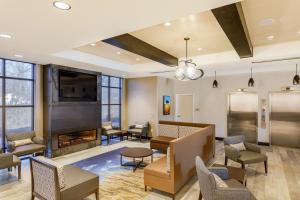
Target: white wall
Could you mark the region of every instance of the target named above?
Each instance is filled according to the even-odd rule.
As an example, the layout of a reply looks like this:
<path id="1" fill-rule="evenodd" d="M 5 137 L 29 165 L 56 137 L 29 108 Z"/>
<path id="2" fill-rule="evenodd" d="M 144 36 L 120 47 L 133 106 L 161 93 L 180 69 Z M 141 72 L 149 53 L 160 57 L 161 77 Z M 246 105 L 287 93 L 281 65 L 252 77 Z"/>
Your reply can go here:
<path id="1" fill-rule="evenodd" d="M 266 73 L 258 73 L 253 75 L 255 82 L 255 87 L 251 88 L 248 88 L 247 83 L 250 75 L 240 75 L 217 77 L 220 87 L 216 89 L 211 88 L 214 78 L 205 78 L 195 81 L 183 82 L 175 81 L 175 94 L 186 93 L 193 93 L 195 100 L 195 115 L 194 122 L 212 123 L 216 124 L 216 137 L 226 137 L 227 133 L 227 97 L 228 93 L 236 91 L 237 88 L 245 88 L 249 91 L 257 92 L 259 97 L 259 108 L 258 125 L 260 128 L 260 117 L 261 99 L 269 99 L 269 92 L 276 91 L 280 91 L 282 86 L 291 86 L 294 73 L 292 72 L 270 72 Z M 269 108 L 266 114 L 267 128 L 265 129 L 258 128 L 258 142 L 269 142 L 269 132 L 268 128 L 269 114 Z M 300 90 L 300 86 L 296 86 L 296 90 Z"/>

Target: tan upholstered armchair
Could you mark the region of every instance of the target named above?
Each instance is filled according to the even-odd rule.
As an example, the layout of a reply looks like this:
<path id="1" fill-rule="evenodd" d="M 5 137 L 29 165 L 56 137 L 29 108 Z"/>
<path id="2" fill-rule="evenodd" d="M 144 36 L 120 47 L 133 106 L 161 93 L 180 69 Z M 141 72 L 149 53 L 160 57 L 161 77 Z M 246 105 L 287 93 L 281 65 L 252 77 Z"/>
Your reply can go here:
<path id="1" fill-rule="evenodd" d="M 36 197 L 39 199 L 50 200 L 81 200 L 90 195 L 94 193 L 96 197 L 96 200 L 99 200 L 99 176 L 90 172 L 81 169 L 70 165 L 63 166 L 63 169 L 61 170 L 56 166 L 44 160 L 34 158 L 30 158 L 31 177 L 32 191 L 32 200 Z"/>
<path id="2" fill-rule="evenodd" d="M 246 187 L 236 180 L 230 179 L 229 174 L 226 168 L 220 167 L 207 169 L 201 158 L 197 156 L 196 159 L 196 167 L 199 184 L 200 188 L 200 192 L 199 199 L 201 200 L 203 195 L 205 200 L 251 200 L 255 198 L 251 193 Z M 225 184 L 221 188 L 213 173 L 221 178 Z"/>
<path id="3" fill-rule="evenodd" d="M 239 136 L 233 136 L 225 138 L 224 137 L 225 155 L 225 164 L 227 167 L 228 159 L 230 159 L 241 164 L 243 169 L 244 167 L 245 169 L 245 164 L 264 162 L 265 168 L 265 173 L 269 172 L 268 171 L 268 167 L 267 162 L 268 159 L 266 155 L 262 153 L 261 148 L 257 145 L 250 143 L 245 142 L 245 136 L 241 135 Z M 232 144 L 239 144 L 237 143 L 243 143 L 247 149 L 243 151 L 239 151 L 235 148 L 229 145 Z"/>
<path id="4" fill-rule="evenodd" d="M 122 131 L 118 128 L 112 126 L 112 122 L 103 122 L 102 125 L 102 135 L 105 135 L 107 138 L 107 144 L 109 144 L 110 139 L 114 136 L 120 136 L 121 138 Z"/>
<path id="5" fill-rule="evenodd" d="M 19 158 L 11 153 L 3 153 L 2 149 L 0 149 L 0 169 L 4 169 L 8 168 L 9 171 L 11 171 L 11 168 L 14 167 L 18 167 L 18 179 L 22 178 L 21 177 L 21 162 Z"/>
<path id="6" fill-rule="evenodd" d="M 148 138 L 148 134 L 150 129 L 150 123 L 148 122 L 144 123 L 137 123 L 134 125 L 130 125 L 128 129 L 128 133 L 131 135 L 133 135 L 140 138 L 140 142 L 142 139 L 142 137 Z"/>
<path id="7" fill-rule="evenodd" d="M 45 151 L 46 147 L 44 144 L 43 138 L 37 137 L 36 138 L 35 132 L 31 131 L 32 132 L 24 132 L 10 133 L 6 133 L 7 145 L 7 151 L 17 156 L 22 156 L 30 154 L 42 153 Z M 17 141 L 23 140 L 25 139 L 30 139 L 31 143 L 29 143 L 21 145 L 16 146 Z"/>

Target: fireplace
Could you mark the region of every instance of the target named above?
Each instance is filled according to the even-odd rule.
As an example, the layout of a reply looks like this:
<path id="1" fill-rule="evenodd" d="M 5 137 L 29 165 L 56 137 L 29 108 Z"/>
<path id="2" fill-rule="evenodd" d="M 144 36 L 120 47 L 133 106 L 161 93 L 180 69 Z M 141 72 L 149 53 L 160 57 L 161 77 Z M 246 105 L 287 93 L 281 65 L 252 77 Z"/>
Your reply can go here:
<path id="1" fill-rule="evenodd" d="M 76 145 L 93 141 L 97 140 L 97 131 L 95 128 L 94 130 L 80 131 L 73 132 L 69 133 L 59 134 L 58 139 L 58 147 L 61 148 L 68 147 L 66 146 Z"/>

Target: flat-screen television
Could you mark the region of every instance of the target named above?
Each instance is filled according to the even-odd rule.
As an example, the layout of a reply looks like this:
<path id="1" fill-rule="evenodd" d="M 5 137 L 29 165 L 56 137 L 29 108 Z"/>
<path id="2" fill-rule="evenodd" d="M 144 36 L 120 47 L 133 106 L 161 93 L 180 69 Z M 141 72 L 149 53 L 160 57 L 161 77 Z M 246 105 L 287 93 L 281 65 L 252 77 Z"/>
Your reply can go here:
<path id="1" fill-rule="evenodd" d="M 59 70 L 59 101 L 63 101 L 67 102 L 74 101 L 97 101 L 97 75 L 90 74 L 78 72 L 62 70 Z"/>

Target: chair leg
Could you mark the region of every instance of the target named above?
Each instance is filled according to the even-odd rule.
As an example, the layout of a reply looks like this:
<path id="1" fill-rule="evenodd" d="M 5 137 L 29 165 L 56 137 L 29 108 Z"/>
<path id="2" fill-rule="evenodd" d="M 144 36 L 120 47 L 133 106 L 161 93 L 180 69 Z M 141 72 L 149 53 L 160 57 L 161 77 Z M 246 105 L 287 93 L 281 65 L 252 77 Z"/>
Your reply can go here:
<path id="1" fill-rule="evenodd" d="M 147 191 L 147 186 L 145 184 L 145 191 Z"/>
<path id="2" fill-rule="evenodd" d="M 31 200 L 34 200 L 35 198 L 34 194 L 31 195 Z"/>
<path id="3" fill-rule="evenodd" d="M 227 166 L 228 161 L 228 157 L 226 155 L 225 157 L 225 166 Z"/>
<path id="4" fill-rule="evenodd" d="M 21 165 L 22 164 L 18 165 L 18 179 L 21 179 Z"/>
<path id="5" fill-rule="evenodd" d="M 245 164 L 243 164 L 241 165 L 242 169 L 245 169 Z"/>
<path id="6" fill-rule="evenodd" d="M 268 171 L 268 164 L 267 159 L 266 161 L 264 161 L 265 172 L 267 175 Z"/>
<path id="7" fill-rule="evenodd" d="M 107 145 L 109 145 L 110 137 L 111 136 L 107 135 Z"/>
<path id="8" fill-rule="evenodd" d="M 197 199 L 202 200 L 202 194 L 200 190 L 199 197 L 199 198 Z"/>
<path id="9" fill-rule="evenodd" d="M 98 188 L 95 192 L 95 194 L 96 200 L 99 200 L 99 190 Z"/>

